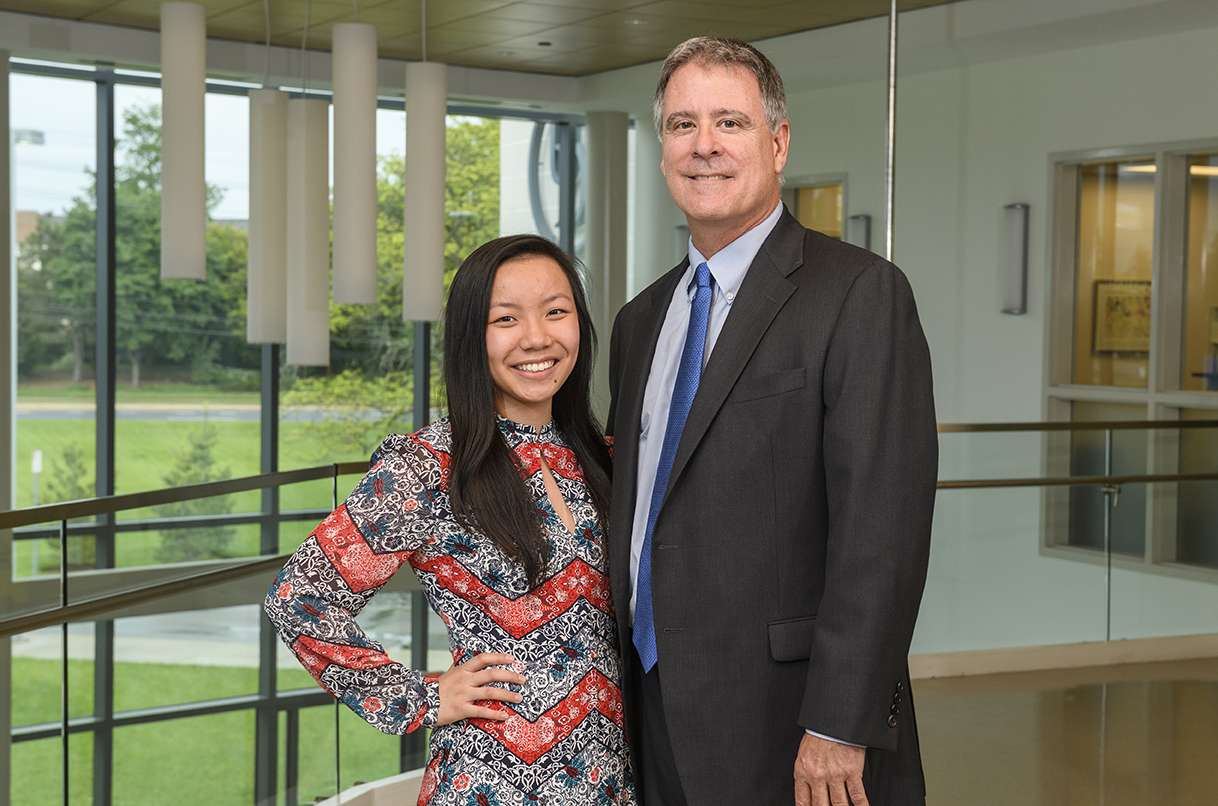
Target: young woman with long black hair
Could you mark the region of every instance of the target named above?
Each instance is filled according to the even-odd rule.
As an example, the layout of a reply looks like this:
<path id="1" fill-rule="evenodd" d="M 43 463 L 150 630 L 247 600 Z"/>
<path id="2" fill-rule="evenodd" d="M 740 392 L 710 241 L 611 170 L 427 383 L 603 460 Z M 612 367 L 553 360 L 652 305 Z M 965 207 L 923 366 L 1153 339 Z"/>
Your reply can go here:
<path id="1" fill-rule="evenodd" d="M 267 594 L 266 610 L 283 639 L 321 685 L 367 721 L 388 734 L 431 727 L 430 758 L 419 801 L 420 805 L 633 804 L 635 799 L 623 730 L 618 643 L 608 582 L 603 534 L 610 498 L 610 453 L 588 404 L 595 338 L 574 262 L 554 244 L 535 235 L 499 238 L 473 252 L 454 277 L 445 314 L 444 370 L 450 415 L 409 436 L 389 436 L 373 454 L 370 470 L 341 507 L 322 522 L 291 558 Z M 454 666 L 437 678 L 395 663 L 361 630 L 354 618 L 391 575 L 407 562 L 414 569 L 428 598 L 447 625 Z"/>

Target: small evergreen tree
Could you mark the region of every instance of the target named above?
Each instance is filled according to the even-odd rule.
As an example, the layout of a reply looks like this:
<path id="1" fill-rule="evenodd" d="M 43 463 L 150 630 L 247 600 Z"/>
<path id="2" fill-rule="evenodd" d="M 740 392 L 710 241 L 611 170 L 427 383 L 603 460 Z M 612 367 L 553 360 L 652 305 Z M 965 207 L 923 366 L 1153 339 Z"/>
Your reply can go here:
<path id="1" fill-rule="evenodd" d="M 219 431 L 205 419 L 201 428 L 190 432 L 185 449 L 174 452 L 173 468 L 163 479 L 167 487 L 176 487 L 191 484 L 223 480 L 231 477 L 231 469 L 227 466 L 219 470 L 215 450 L 219 437 Z M 184 562 L 224 558 L 228 556 L 228 548 L 235 529 L 223 526 L 196 526 L 162 530 L 160 544 L 155 554 L 159 562 Z M 231 513 L 233 504 L 229 496 L 214 496 L 154 507 L 156 514 L 161 517 L 193 517 Z"/>
<path id="2" fill-rule="evenodd" d="M 89 472 L 84 450 L 77 440 L 65 445 L 61 460 L 51 460 L 51 472 L 47 481 L 47 503 L 53 503 L 91 498 L 95 493 L 95 483 Z M 67 563 L 70 569 L 92 568 L 96 566 L 96 545 L 94 535 L 68 538 Z M 56 549 L 46 560 L 53 570 L 59 566 L 59 554 L 57 544 Z"/>

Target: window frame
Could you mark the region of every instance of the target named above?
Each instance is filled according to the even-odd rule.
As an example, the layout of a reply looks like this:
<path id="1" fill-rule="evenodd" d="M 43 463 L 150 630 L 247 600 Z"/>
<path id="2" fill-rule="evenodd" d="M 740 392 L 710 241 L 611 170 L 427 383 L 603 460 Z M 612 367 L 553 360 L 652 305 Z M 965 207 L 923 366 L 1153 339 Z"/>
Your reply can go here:
<path id="1" fill-rule="evenodd" d="M 1137 404 L 1145 407 L 1147 420 L 1180 420 L 1184 409 L 1212 410 L 1218 420 L 1218 392 L 1182 389 L 1184 315 L 1187 272 L 1190 158 L 1195 155 L 1218 153 L 1218 137 L 1052 153 L 1048 157 L 1050 228 L 1047 249 L 1049 276 L 1046 288 L 1043 418 L 1047 421 L 1071 421 L 1074 402 Z M 1081 165 L 1088 163 L 1152 158 L 1156 167 L 1154 186 L 1154 231 L 1152 255 L 1151 337 L 1146 389 L 1073 383 Z M 1147 496 L 1144 552 L 1140 558 L 1069 545 L 1069 487 L 1042 489 L 1042 531 L 1039 550 L 1041 555 L 1135 570 L 1218 584 L 1218 568 L 1177 561 L 1176 484 L 1151 484 Z M 1180 431 L 1169 429 L 1147 430 L 1147 473 L 1170 474 L 1179 472 Z M 1047 432 L 1043 437 L 1043 473 L 1048 476 L 1070 476 L 1070 432 Z"/>

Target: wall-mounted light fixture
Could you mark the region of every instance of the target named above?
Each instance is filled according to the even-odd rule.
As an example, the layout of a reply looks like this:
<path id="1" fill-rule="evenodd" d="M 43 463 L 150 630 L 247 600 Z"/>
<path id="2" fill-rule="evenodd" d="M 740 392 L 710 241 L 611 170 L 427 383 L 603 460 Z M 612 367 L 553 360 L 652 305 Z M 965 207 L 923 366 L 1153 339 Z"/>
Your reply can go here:
<path id="1" fill-rule="evenodd" d="M 846 241 L 851 244 L 867 250 L 871 249 L 871 216 L 866 214 L 858 214 L 849 217 L 847 223 L 847 234 Z"/>
<path id="2" fill-rule="evenodd" d="M 205 279 L 207 214 L 204 163 L 204 104 L 206 84 L 206 22 L 204 5 L 185 2 L 161 3 L 161 92 L 162 111 L 161 276 L 165 279 Z"/>
<path id="3" fill-rule="evenodd" d="M 1029 205 L 1024 203 L 1015 203 L 1004 206 L 1005 216 L 1005 240 L 1003 250 L 1002 277 L 1000 283 L 1002 291 L 1002 303 L 1001 312 L 1009 314 L 1024 314 L 1027 310 L 1028 238 Z"/>

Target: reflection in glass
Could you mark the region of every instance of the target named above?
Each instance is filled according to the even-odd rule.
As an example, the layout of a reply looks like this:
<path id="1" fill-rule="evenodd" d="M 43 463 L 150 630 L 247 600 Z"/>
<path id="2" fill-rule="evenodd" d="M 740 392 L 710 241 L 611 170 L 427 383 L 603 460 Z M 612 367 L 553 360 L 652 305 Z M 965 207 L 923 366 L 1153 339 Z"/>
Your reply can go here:
<path id="1" fill-rule="evenodd" d="M 1111 511 L 1111 547 L 1114 552 L 1142 556 L 1145 549 L 1146 485 L 1127 485 L 1122 488 L 1118 503 Z M 1104 512 L 1107 505 L 1105 494 L 1098 486 L 1072 486 L 1069 492 L 1069 544 L 1101 550 L 1105 548 L 1104 527 Z M 1133 429 L 1113 431 L 1112 475 L 1146 474 L 1147 465 L 1147 431 Z M 1071 432 L 1071 475 L 1105 475 L 1105 430 L 1098 429 Z M 1072 405 L 1073 421 L 1092 421 L 1145 420 L 1146 409 L 1143 405 L 1075 401 Z"/>
<path id="2" fill-rule="evenodd" d="M 1080 166 L 1076 292 L 1074 384 L 1146 388 L 1151 327 L 1151 290 L 1154 231 L 1154 162 L 1146 161 L 1091 163 Z"/>
<path id="3" fill-rule="evenodd" d="M 1218 481 L 1179 482 L 1177 489 L 1177 520 L 1176 557 L 1178 561 L 1218 567 Z M 1179 458 L 1179 472 L 1183 474 L 1218 472 L 1218 429 L 1210 428 L 1180 429 Z M 1182 420 L 1218 420 L 1218 410 L 1206 409 L 1184 409 Z"/>
<path id="4" fill-rule="evenodd" d="M 795 215 L 803 226 L 841 240 L 843 225 L 842 196 L 842 185 L 838 183 L 796 189 Z"/>
<path id="5" fill-rule="evenodd" d="M 1218 390 L 1218 155 L 1201 155 L 1191 158 L 1188 203 L 1188 262 L 1186 282 L 1186 305 L 1184 327 L 1184 347 L 1183 388 L 1190 390 Z"/>

